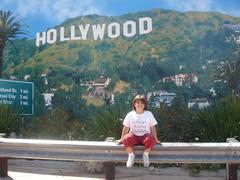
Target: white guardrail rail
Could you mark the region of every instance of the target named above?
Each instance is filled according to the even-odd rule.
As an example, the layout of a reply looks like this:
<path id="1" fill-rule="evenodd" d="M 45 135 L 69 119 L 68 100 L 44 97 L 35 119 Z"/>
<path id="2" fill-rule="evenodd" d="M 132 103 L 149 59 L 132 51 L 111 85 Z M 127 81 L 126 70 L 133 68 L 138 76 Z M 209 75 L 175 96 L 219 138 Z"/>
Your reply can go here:
<path id="1" fill-rule="evenodd" d="M 53 140 L 20 139 L 1 138 L 0 139 L 0 176 L 7 176 L 7 159 L 13 158 L 22 159 L 34 159 L 76 161 L 90 161 L 103 162 L 105 166 L 106 179 L 114 179 L 115 174 L 114 163 L 119 162 L 126 162 L 127 158 L 127 154 L 123 146 L 124 145 L 118 145 L 114 142 L 98 141 L 75 141 Z M 221 163 L 226 164 L 226 174 L 227 180 L 235 180 L 237 176 L 238 163 L 240 165 L 240 143 L 233 138 L 229 138 L 226 143 L 164 143 L 155 146 L 150 155 L 150 161 L 153 163 Z M 142 146 L 135 146 L 136 160 L 138 162 L 142 161 L 142 154 L 144 147 Z"/>

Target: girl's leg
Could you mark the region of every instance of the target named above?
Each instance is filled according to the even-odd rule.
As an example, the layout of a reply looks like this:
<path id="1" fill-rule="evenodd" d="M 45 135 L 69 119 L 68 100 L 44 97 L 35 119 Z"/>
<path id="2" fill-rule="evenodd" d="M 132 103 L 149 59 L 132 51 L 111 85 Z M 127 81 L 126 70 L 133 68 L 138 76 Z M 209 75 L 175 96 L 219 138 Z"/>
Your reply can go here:
<path id="1" fill-rule="evenodd" d="M 133 166 L 135 157 L 133 150 L 133 147 L 136 143 L 137 145 L 136 137 L 132 134 L 128 133 L 130 134 L 127 134 L 124 136 L 123 143 L 125 147 L 127 152 L 128 152 L 128 160 L 126 164 L 126 166 L 130 168 L 131 167 Z"/>
<path id="2" fill-rule="evenodd" d="M 156 143 L 154 136 L 151 134 L 147 134 L 143 136 L 143 140 L 142 143 L 144 144 L 145 148 L 143 155 L 144 166 L 147 167 L 150 165 L 149 156 L 149 154 L 153 147 Z"/>
<path id="3" fill-rule="evenodd" d="M 127 151 L 127 152 L 132 153 L 133 151 L 133 146 L 137 144 L 138 143 L 137 141 L 137 137 L 134 135 L 130 133 L 129 133 L 125 135 L 123 139 L 123 144 Z"/>
<path id="4" fill-rule="evenodd" d="M 144 152 L 148 152 L 149 153 L 152 149 L 156 143 L 154 136 L 151 134 L 145 134 L 143 137 L 142 142 L 145 147 L 145 148 Z"/>
<path id="5" fill-rule="evenodd" d="M 126 150 L 128 153 L 128 154 L 133 153 L 133 148 L 131 147 L 127 147 Z"/>

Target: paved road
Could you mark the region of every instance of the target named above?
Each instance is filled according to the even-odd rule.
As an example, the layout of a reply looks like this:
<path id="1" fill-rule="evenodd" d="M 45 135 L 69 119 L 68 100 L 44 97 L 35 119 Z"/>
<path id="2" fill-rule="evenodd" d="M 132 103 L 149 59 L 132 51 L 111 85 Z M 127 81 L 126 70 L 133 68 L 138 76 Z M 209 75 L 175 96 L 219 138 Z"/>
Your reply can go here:
<path id="1" fill-rule="evenodd" d="M 33 160 L 35 161 L 23 160 L 9 160 L 9 177 L 5 178 L 0 178 L 0 180 L 103 180 L 105 176 L 102 174 L 92 174 L 86 173 L 86 168 L 80 164 L 72 163 L 74 162 L 50 161 L 39 161 Z M 197 177 L 193 177 L 189 176 L 188 171 L 178 168 L 174 168 L 152 169 L 140 167 L 135 167 L 128 169 L 122 166 L 118 166 L 116 169 L 116 179 L 123 180 L 147 180 L 145 179 L 157 180 L 161 179 L 162 180 L 225 180 L 225 171 L 223 170 L 217 173 L 207 173 L 209 172 L 202 173 Z"/>
<path id="2" fill-rule="evenodd" d="M 96 175 L 82 174 L 64 175 L 65 174 L 60 175 L 56 175 L 38 174 L 30 173 L 14 172 L 10 171 L 9 173 L 9 177 L 5 178 L 0 178 L 0 180 L 104 180 L 104 176 L 100 175 Z M 160 180 L 158 179 L 165 180 L 225 180 L 225 178 L 223 177 L 193 177 L 183 176 L 163 175 L 138 175 L 134 174 L 136 175 L 132 175 L 122 176 L 120 177 L 117 175 L 116 179 L 123 180 L 144 180 L 148 179 L 153 180 Z"/>

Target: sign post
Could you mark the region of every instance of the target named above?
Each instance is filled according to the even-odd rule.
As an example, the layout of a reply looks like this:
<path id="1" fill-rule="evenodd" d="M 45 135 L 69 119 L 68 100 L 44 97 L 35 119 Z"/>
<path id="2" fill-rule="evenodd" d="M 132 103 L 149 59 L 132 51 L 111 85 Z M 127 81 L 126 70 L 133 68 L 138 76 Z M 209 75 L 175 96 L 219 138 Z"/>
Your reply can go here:
<path id="1" fill-rule="evenodd" d="M 22 115 L 33 115 L 34 107 L 33 108 L 34 96 L 34 84 L 31 82 L 20 81 L 6 80 L 0 79 L 0 104 L 7 105 L 8 105 L 14 108 L 20 108 Z"/>

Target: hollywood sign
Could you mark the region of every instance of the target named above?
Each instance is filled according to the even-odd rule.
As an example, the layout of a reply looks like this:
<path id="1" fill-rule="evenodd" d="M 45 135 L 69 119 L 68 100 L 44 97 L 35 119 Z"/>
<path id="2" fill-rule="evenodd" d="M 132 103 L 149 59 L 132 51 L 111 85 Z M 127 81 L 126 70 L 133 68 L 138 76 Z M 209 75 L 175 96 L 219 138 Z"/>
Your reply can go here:
<path id="1" fill-rule="evenodd" d="M 106 36 L 109 38 L 114 39 L 120 37 L 121 35 L 128 38 L 137 35 L 141 35 L 150 33 L 152 30 L 152 19 L 149 17 L 143 17 L 138 19 L 138 22 L 137 22 L 130 20 L 125 22 L 121 24 L 117 22 L 113 22 L 107 25 L 105 24 L 88 24 L 68 27 L 70 29 L 68 29 L 70 33 L 67 36 L 65 33 L 65 29 L 66 27 L 61 27 L 57 29 L 49 29 L 49 30 L 45 32 L 41 32 L 36 34 L 36 46 L 38 47 L 47 43 L 49 44 L 53 44 L 54 43 L 58 40 L 62 42 L 66 41 L 83 40 L 91 39 L 96 40 L 101 40 Z M 90 35 L 91 32 L 91 37 Z"/>
<path id="2" fill-rule="evenodd" d="M 240 24 L 224 24 L 223 27 L 227 29 L 229 29 L 235 32 L 240 32 Z"/>

